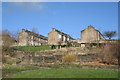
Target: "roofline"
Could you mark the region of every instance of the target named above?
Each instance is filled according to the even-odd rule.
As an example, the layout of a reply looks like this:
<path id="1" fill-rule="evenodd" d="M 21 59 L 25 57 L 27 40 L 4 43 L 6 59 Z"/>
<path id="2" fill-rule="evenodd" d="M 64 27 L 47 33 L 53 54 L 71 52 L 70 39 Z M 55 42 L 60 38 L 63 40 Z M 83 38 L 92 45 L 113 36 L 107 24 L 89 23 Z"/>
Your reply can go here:
<path id="1" fill-rule="evenodd" d="M 105 40 L 107 39 L 101 34 L 101 32 L 93 27 L 95 31 L 96 30 L 97 31 L 102 35 Z M 80 32 L 82 32 L 88 28 L 89 27 L 85 28 L 85 29 Z"/>
<path id="2" fill-rule="evenodd" d="M 32 32 L 28 30 L 23 29 L 26 31 L 24 32 L 29 32 L 39 36 L 40 38 L 40 35 L 42 39 L 42 37 L 47 39 L 49 38 L 42 35 Z"/>
<path id="3" fill-rule="evenodd" d="M 73 38 L 69 35 L 56 29 L 57 28 L 54 28 L 56 32 L 59 32 L 57 33 L 61 32 L 61 33 L 66 35 L 73 39 L 75 38 Z M 50 33 L 49 31 L 48 35 Z"/>

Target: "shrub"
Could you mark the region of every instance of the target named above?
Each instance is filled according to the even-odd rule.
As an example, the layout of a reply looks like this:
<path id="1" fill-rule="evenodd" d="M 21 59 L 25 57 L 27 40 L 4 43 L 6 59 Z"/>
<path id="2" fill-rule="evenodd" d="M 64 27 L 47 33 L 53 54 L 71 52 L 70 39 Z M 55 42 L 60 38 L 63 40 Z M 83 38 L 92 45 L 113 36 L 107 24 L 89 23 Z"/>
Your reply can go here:
<path id="1" fill-rule="evenodd" d="M 13 58 L 9 56 L 4 56 L 2 59 L 4 60 L 2 61 L 3 63 L 12 64 L 16 63 L 17 60 L 18 62 L 18 59 L 17 58 Z"/>
<path id="2" fill-rule="evenodd" d="M 11 57 L 15 56 L 15 52 L 14 52 L 16 49 L 12 47 L 3 47 L 2 50 L 2 54 L 5 55 L 9 55 Z"/>
<path id="3" fill-rule="evenodd" d="M 51 45 L 51 49 L 55 49 L 57 47 L 55 45 Z"/>
<path id="4" fill-rule="evenodd" d="M 76 61 L 76 55 L 74 54 L 68 54 L 62 57 L 62 62 L 64 63 L 68 63 L 68 64 L 73 62 Z"/>
<path id="5" fill-rule="evenodd" d="M 118 64 L 119 55 L 120 49 L 119 50 L 120 45 L 117 43 L 106 43 L 106 45 L 104 46 L 102 51 L 99 55 L 99 56 L 101 60 L 101 62 L 109 64 Z"/>
<path id="6" fill-rule="evenodd" d="M 73 45 L 69 42 L 68 41 L 66 47 L 71 47 Z"/>
<path id="7" fill-rule="evenodd" d="M 97 46 L 97 43 L 91 43 L 90 45 L 91 47 L 96 46 Z"/>

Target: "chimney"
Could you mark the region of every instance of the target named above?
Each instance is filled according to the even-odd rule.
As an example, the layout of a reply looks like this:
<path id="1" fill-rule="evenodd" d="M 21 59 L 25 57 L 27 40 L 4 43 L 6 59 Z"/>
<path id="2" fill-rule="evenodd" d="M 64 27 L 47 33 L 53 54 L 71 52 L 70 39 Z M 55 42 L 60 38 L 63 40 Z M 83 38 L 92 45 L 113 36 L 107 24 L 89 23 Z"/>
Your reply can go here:
<path id="1" fill-rule="evenodd" d="M 89 26 L 87 27 L 89 28 L 95 28 L 91 25 Z"/>
<path id="2" fill-rule="evenodd" d="M 56 31 L 56 29 L 54 28 L 52 28 L 52 31 Z"/>
<path id="3" fill-rule="evenodd" d="M 22 32 L 25 32 L 25 29 L 22 29 Z"/>

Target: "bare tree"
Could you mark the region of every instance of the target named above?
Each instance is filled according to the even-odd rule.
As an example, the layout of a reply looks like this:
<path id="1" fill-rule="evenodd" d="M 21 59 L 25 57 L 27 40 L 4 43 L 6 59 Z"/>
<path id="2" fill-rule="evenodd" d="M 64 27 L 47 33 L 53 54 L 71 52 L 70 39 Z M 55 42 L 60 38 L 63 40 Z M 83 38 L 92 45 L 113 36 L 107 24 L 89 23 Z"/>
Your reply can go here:
<path id="1" fill-rule="evenodd" d="M 17 40 L 19 32 L 20 31 L 15 31 L 11 33 L 10 32 L 10 36 L 13 38 L 16 38 Z"/>
<path id="2" fill-rule="evenodd" d="M 32 32 L 36 33 L 37 35 L 38 33 L 38 29 L 35 27 L 33 27 L 32 30 Z"/>
<path id="3" fill-rule="evenodd" d="M 113 37 L 116 36 L 116 31 L 106 31 L 102 34 L 106 37 L 110 39 L 109 40 Z"/>
<path id="4" fill-rule="evenodd" d="M 14 40 L 11 36 L 9 31 L 8 30 L 3 30 L 1 35 L 0 33 L 0 37 L 2 37 L 2 41 L 1 39 L 2 43 L 2 58 L 3 62 L 7 60 L 5 60 L 5 55 L 10 55 L 11 57 L 14 53 L 13 49 L 11 47 L 9 47 L 13 44 Z"/>
<path id="5" fill-rule="evenodd" d="M 3 30 L 1 35 L 0 36 L 2 36 L 2 46 L 5 47 L 9 47 L 12 43 L 12 39 L 10 35 L 10 32 L 7 30 Z"/>

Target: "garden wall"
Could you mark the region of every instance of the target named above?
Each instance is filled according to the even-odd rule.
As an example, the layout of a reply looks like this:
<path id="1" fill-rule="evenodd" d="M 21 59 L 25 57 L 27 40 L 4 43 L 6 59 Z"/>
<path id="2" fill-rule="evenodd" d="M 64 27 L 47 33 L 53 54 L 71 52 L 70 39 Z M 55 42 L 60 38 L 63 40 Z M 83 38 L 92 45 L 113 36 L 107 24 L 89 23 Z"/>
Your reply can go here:
<path id="1" fill-rule="evenodd" d="M 75 54 L 77 57 L 76 61 L 80 63 L 89 62 L 91 62 L 95 60 L 96 58 L 96 56 L 94 52 L 89 50 L 90 49 L 78 48 L 61 48 L 63 49 L 58 49 L 48 50 L 44 50 L 38 51 L 33 55 L 26 55 L 25 60 L 22 61 L 28 61 L 26 63 L 28 64 L 33 63 L 37 63 L 35 64 L 40 63 L 45 63 L 43 62 L 47 63 L 51 63 L 62 62 L 61 58 L 63 58 L 61 57 L 67 54 Z"/>

